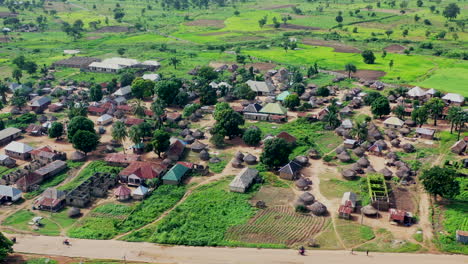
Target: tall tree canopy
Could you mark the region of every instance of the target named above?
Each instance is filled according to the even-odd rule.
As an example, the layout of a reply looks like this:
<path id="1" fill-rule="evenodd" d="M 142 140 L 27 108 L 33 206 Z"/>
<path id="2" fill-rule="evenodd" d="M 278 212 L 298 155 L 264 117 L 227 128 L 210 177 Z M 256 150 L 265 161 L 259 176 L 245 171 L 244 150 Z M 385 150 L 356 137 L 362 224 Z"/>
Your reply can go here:
<path id="1" fill-rule="evenodd" d="M 81 116 L 77 116 L 73 118 L 72 118 L 70 122 L 67 127 L 68 133 L 67 135 L 69 140 L 72 141 L 76 133 L 81 130 L 82 131 L 88 131 L 94 133 L 95 133 L 94 127 L 94 123 L 89 119 L 85 117 Z"/>
<path id="2" fill-rule="evenodd" d="M 264 142 L 264 148 L 260 158 L 260 161 L 264 164 L 269 168 L 276 168 L 285 164 L 289 161 L 289 156 L 292 152 L 292 148 L 289 143 L 282 138 L 272 138 L 274 139 L 269 139 Z"/>
<path id="3" fill-rule="evenodd" d="M 428 192 L 436 197 L 438 195 L 445 198 L 452 198 L 460 193 L 460 185 L 456 178 L 457 178 L 457 172 L 450 168 L 442 168 L 437 166 L 430 169 L 424 171 L 420 177 L 423 185 L 427 192 Z"/>

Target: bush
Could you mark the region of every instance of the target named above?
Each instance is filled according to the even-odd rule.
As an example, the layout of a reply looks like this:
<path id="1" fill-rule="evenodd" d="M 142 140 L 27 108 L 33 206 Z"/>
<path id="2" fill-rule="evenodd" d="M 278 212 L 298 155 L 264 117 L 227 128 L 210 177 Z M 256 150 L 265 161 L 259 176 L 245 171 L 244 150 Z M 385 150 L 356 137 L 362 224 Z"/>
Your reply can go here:
<path id="1" fill-rule="evenodd" d="M 323 161 L 327 162 L 331 162 L 333 159 L 333 157 L 329 155 L 327 155 L 323 157 Z"/>

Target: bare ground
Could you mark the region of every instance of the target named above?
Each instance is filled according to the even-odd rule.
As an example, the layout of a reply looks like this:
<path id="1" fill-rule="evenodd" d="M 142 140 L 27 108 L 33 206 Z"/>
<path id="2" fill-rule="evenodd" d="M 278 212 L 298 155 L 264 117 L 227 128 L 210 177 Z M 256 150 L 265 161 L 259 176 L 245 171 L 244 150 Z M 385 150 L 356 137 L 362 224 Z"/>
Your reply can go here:
<path id="1" fill-rule="evenodd" d="M 351 76 L 359 79 L 370 80 L 377 80 L 382 77 L 386 75 L 386 72 L 382 71 L 372 70 L 357 70 L 357 72 L 356 73 L 352 73 Z M 345 71 L 335 71 L 343 74 L 347 74 L 347 72 Z"/>
<path id="2" fill-rule="evenodd" d="M 203 19 L 199 19 L 201 20 L 196 20 L 185 23 L 185 25 L 190 26 L 194 26 L 211 27 L 222 28 L 226 25 L 224 25 L 224 20 L 215 20 Z"/>
<path id="3" fill-rule="evenodd" d="M 93 32 L 96 33 L 117 33 L 128 32 L 129 30 L 129 28 L 124 26 L 105 26 L 107 27 L 103 27 Z"/>
<path id="4" fill-rule="evenodd" d="M 362 52 L 358 49 L 352 46 L 342 43 L 335 41 L 318 40 L 312 39 L 304 39 L 302 42 L 303 44 L 315 46 L 321 46 L 334 48 L 335 53 L 336 52 L 349 53 L 360 53 Z"/>
<path id="5" fill-rule="evenodd" d="M 273 63 L 268 63 L 258 62 L 260 63 L 256 63 L 246 64 L 245 68 L 248 68 L 253 67 L 263 72 L 265 72 L 269 70 L 274 69 L 277 65 Z"/>
<path id="6" fill-rule="evenodd" d="M 278 5 L 272 6 L 261 8 L 261 10 L 267 10 L 282 9 L 297 6 L 294 4 L 289 4 L 287 5 Z"/>
<path id="7" fill-rule="evenodd" d="M 403 53 L 403 51 L 407 48 L 401 45 L 395 44 L 391 44 L 393 45 L 390 45 L 384 48 L 385 51 L 393 53 Z"/>
<path id="8" fill-rule="evenodd" d="M 282 29 L 299 30 L 321 30 L 321 28 L 317 27 L 313 27 L 300 25 L 292 24 L 281 24 L 280 28 Z M 270 25 L 268 26 L 273 27 L 273 25 Z"/>

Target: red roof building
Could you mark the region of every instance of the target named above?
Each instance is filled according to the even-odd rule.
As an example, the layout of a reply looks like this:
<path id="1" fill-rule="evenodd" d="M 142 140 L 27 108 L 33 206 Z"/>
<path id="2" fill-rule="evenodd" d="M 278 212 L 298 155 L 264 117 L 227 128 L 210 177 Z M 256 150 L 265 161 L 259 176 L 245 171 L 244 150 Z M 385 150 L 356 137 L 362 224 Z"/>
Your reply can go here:
<path id="1" fill-rule="evenodd" d="M 390 217 L 389 215 L 390 219 L 391 220 L 399 222 L 404 222 L 406 214 L 406 212 L 402 210 L 391 208 L 389 210 Z"/>
<path id="2" fill-rule="evenodd" d="M 130 126 L 138 125 L 144 122 L 144 119 L 134 118 L 128 117 L 130 118 L 126 118 L 125 123 L 125 125 Z"/>
<path id="3" fill-rule="evenodd" d="M 133 108 L 131 106 L 127 105 L 119 105 L 118 107 L 117 105 L 117 110 L 120 110 L 127 113 L 131 113 L 133 112 Z"/>
<path id="4" fill-rule="evenodd" d="M 118 200 L 122 200 L 121 201 L 129 199 L 131 195 L 131 191 L 128 187 L 121 185 L 116 189 L 114 190 L 114 194 Z"/>
<path id="5" fill-rule="evenodd" d="M 111 165 L 124 167 L 129 166 L 132 162 L 139 161 L 140 161 L 140 156 L 138 155 L 131 154 L 115 153 L 111 153 L 106 156 L 104 160 Z"/>
<path id="6" fill-rule="evenodd" d="M 127 182 L 130 185 L 141 185 L 144 181 L 153 179 L 158 178 L 167 170 L 166 166 L 162 164 L 149 162 L 139 161 L 134 161 L 130 165 L 120 172 L 119 176 L 123 182 Z"/>
<path id="7" fill-rule="evenodd" d="M 284 132 L 280 132 L 276 137 L 278 138 L 282 138 L 289 143 L 295 143 L 297 139 L 295 137 L 288 133 L 283 131 Z"/>
<path id="8" fill-rule="evenodd" d="M 192 169 L 194 168 L 194 164 L 189 162 L 186 162 L 180 161 L 176 163 L 179 164 L 187 168 Z"/>
<path id="9" fill-rule="evenodd" d="M 149 110 L 150 109 L 145 109 L 144 111 L 145 115 L 150 117 L 154 116 L 154 115 L 153 111 Z"/>
<path id="10" fill-rule="evenodd" d="M 89 106 L 88 108 L 88 112 L 92 115 L 101 115 L 107 112 L 107 110 L 103 108 L 94 106 Z"/>
<path id="11" fill-rule="evenodd" d="M 178 140 L 175 140 L 170 146 L 168 150 L 165 154 L 166 154 L 167 158 L 168 158 L 173 161 L 178 161 L 183 153 L 185 149 L 185 145 L 182 141 Z"/>

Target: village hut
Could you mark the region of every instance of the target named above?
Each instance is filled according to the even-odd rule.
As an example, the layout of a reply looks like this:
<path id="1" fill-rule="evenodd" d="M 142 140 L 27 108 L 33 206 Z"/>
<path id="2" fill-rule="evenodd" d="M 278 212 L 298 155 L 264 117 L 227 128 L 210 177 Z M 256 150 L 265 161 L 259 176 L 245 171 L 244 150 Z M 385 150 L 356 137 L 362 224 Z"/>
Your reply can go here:
<path id="1" fill-rule="evenodd" d="M 382 150 L 386 150 L 388 147 L 387 143 L 383 140 L 379 140 L 374 143 L 382 149 Z"/>
<path id="2" fill-rule="evenodd" d="M 178 122 L 177 125 L 179 128 L 183 129 L 187 128 L 188 124 L 188 122 L 184 120 L 182 120 Z"/>
<path id="3" fill-rule="evenodd" d="M 390 140 L 396 139 L 398 137 L 397 133 L 394 130 L 388 129 L 384 131 L 386 132 L 385 133 Z"/>
<path id="4" fill-rule="evenodd" d="M 372 205 L 367 205 L 363 207 L 362 206 L 361 211 L 362 213 L 367 216 L 374 216 L 378 214 L 377 208 L 376 210 Z"/>
<path id="5" fill-rule="evenodd" d="M 386 167 L 379 171 L 380 175 L 381 174 L 387 179 L 391 179 L 393 175 L 392 171 L 391 171 Z"/>
<path id="6" fill-rule="evenodd" d="M 121 185 L 116 189 L 114 191 L 114 196 L 120 201 L 124 201 L 129 199 L 131 195 L 131 191 L 128 187 Z"/>
<path id="7" fill-rule="evenodd" d="M 256 164 L 257 160 L 257 157 L 251 154 L 247 154 L 244 158 L 243 161 L 247 163 L 248 165 L 252 165 Z"/>
<path id="8" fill-rule="evenodd" d="M 346 151 L 345 147 L 344 146 L 340 146 L 336 148 L 335 151 L 336 154 L 341 154 L 341 153 Z"/>
<path id="9" fill-rule="evenodd" d="M 416 151 L 415 147 L 411 144 L 409 143 L 407 143 L 402 146 L 403 150 L 407 153 L 411 153 Z"/>
<path id="10" fill-rule="evenodd" d="M 37 120 L 41 123 L 46 123 L 44 122 L 48 121 L 48 119 L 45 115 L 41 115 L 37 117 Z"/>
<path id="11" fill-rule="evenodd" d="M 77 151 L 75 151 L 71 154 L 70 159 L 71 161 L 80 162 L 85 160 L 86 159 L 86 155 L 81 152 Z"/>
<path id="12" fill-rule="evenodd" d="M 363 148 L 359 147 L 355 149 L 354 148 L 353 152 L 356 156 L 361 157 L 363 157 L 365 153 L 365 150 Z"/>
<path id="13" fill-rule="evenodd" d="M 411 119 L 408 119 L 404 121 L 404 124 L 409 127 L 414 127 L 416 126 L 416 122 Z"/>
<path id="14" fill-rule="evenodd" d="M 456 142 L 452 145 L 450 149 L 452 153 L 460 155 L 467 149 L 467 143 L 463 139 Z"/>
<path id="15" fill-rule="evenodd" d="M 81 210 L 79 208 L 75 207 L 71 207 L 68 211 L 67 213 L 68 217 L 73 218 L 77 217 L 81 215 Z"/>
<path id="16" fill-rule="evenodd" d="M 192 133 L 193 133 L 190 129 L 186 128 L 184 129 L 180 132 L 180 136 L 182 137 L 186 137 L 188 135 L 192 135 Z"/>
<path id="17" fill-rule="evenodd" d="M 295 181 L 295 183 L 296 187 L 300 190 L 307 190 L 309 187 L 309 182 L 305 179 L 302 177 Z"/>
<path id="18" fill-rule="evenodd" d="M 206 161 L 210 159 L 210 155 L 209 154 L 206 150 L 202 150 L 199 155 L 199 158 L 202 160 Z"/>
<path id="19" fill-rule="evenodd" d="M 351 179 L 357 176 L 357 175 L 356 171 L 355 171 L 351 169 L 347 169 L 343 171 L 342 172 L 342 176 L 347 179 Z"/>
<path id="20" fill-rule="evenodd" d="M 219 157 L 213 157 L 209 159 L 209 162 L 212 163 L 218 163 L 222 161 Z"/>
<path id="21" fill-rule="evenodd" d="M 301 194 L 298 199 L 299 199 L 306 205 L 310 205 L 314 203 L 315 199 L 314 195 L 313 195 L 309 192 L 305 192 Z"/>
<path id="22" fill-rule="evenodd" d="M 337 157 L 341 162 L 347 162 L 351 161 L 351 156 L 345 151 L 344 151 L 340 153 Z"/>
<path id="23" fill-rule="evenodd" d="M 375 141 L 383 138 L 381 132 L 377 129 L 369 129 L 368 132 L 368 139 L 372 141 Z"/>
<path id="24" fill-rule="evenodd" d="M 316 202 L 306 208 L 309 210 L 310 210 L 313 215 L 317 216 L 321 216 L 326 214 L 327 213 L 327 209 L 326 206 L 319 202 Z"/>
<path id="25" fill-rule="evenodd" d="M 376 171 L 372 166 L 368 166 L 365 171 L 366 174 L 376 173 Z"/>
<path id="26" fill-rule="evenodd" d="M 305 156 L 297 156 L 295 159 L 296 162 L 302 166 L 307 166 L 309 162 L 308 158 Z"/>
<path id="27" fill-rule="evenodd" d="M 189 135 L 185 136 L 183 140 L 188 144 L 192 144 L 195 140 L 195 139 L 192 135 Z"/>
<path id="28" fill-rule="evenodd" d="M 173 161 L 171 159 L 167 158 L 162 161 L 162 165 L 169 166 L 171 165 Z"/>
<path id="29" fill-rule="evenodd" d="M 197 129 L 197 130 L 192 133 L 192 136 L 196 139 L 200 139 L 204 138 L 204 132 L 201 131 Z"/>
<path id="30" fill-rule="evenodd" d="M 357 174 L 361 174 L 364 173 L 363 169 L 358 163 L 354 163 L 351 167 L 351 170 L 354 170 Z"/>
<path id="31" fill-rule="evenodd" d="M 389 101 L 393 103 L 394 102 L 395 102 L 397 98 L 393 95 L 390 95 L 387 97 Z"/>
<path id="32" fill-rule="evenodd" d="M 347 130 L 343 127 L 341 126 L 339 127 L 338 127 L 334 130 L 335 132 L 338 136 L 343 136 L 343 133 Z"/>
<path id="33" fill-rule="evenodd" d="M 120 119 L 124 117 L 125 115 L 125 114 L 122 110 L 118 110 L 114 112 L 113 115 L 115 118 Z"/>
<path id="34" fill-rule="evenodd" d="M 369 166 L 370 164 L 369 160 L 367 158 L 363 157 L 362 157 L 357 161 L 357 165 L 358 164 L 363 168 L 365 168 Z"/>
<path id="35" fill-rule="evenodd" d="M 48 117 L 49 121 L 56 121 L 59 119 L 57 117 L 53 115 L 49 115 Z"/>
<path id="36" fill-rule="evenodd" d="M 242 160 L 239 160 L 235 158 L 231 163 L 232 167 L 236 168 L 240 168 L 244 167 L 242 165 Z"/>
<path id="37" fill-rule="evenodd" d="M 320 153 L 316 150 L 315 149 L 311 149 L 310 151 L 309 149 L 308 155 L 310 158 L 315 159 L 320 159 Z"/>
<path id="38" fill-rule="evenodd" d="M 400 129 L 399 130 L 400 134 L 404 136 L 409 135 L 407 134 L 411 133 L 411 130 L 409 129 L 410 128 L 404 127 Z"/>
<path id="39" fill-rule="evenodd" d="M 234 156 L 234 158 L 242 162 L 244 158 L 244 154 L 242 152 L 238 151 L 237 151 Z"/>
<path id="40" fill-rule="evenodd" d="M 390 142 L 393 147 L 398 147 L 396 148 L 400 147 L 400 145 L 401 141 L 397 138 L 394 139 L 390 141 L 392 142 Z"/>
<path id="41" fill-rule="evenodd" d="M 191 146 L 191 150 L 195 152 L 200 153 L 202 150 L 206 149 L 207 146 L 199 141 L 195 141 Z"/>
<path id="42" fill-rule="evenodd" d="M 402 161 L 397 161 L 393 163 L 395 164 L 394 165 L 398 168 L 403 167 L 408 165 L 404 162 Z"/>
<path id="43" fill-rule="evenodd" d="M 386 158 L 389 159 L 398 160 L 398 155 L 394 152 L 389 152 L 386 154 Z"/>

